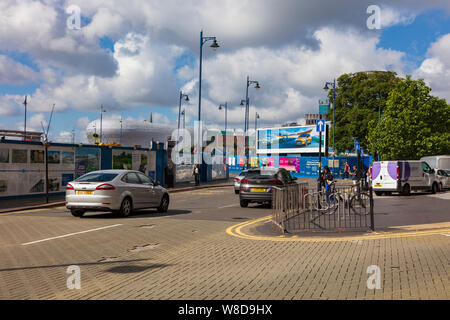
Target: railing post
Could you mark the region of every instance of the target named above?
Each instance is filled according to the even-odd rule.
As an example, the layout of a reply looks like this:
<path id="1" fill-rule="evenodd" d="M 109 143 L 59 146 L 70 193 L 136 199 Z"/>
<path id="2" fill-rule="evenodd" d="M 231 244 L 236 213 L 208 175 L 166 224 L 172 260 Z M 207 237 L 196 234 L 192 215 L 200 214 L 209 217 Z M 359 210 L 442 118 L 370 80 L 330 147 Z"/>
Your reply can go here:
<path id="1" fill-rule="evenodd" d="M 374 206 L 373 195 L 373 191 L 372 187 L 369 187 L 369 191 L 370 207 L 370 216 L 371 230 L 374 231 L 375 231 L 374 214 Z"/>

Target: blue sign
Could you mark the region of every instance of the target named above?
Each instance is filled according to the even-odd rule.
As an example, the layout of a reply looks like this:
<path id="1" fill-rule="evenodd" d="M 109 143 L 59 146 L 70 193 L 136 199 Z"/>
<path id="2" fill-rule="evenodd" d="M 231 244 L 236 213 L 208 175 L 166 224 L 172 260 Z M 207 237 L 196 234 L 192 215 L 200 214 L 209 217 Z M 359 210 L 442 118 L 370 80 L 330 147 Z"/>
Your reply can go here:
<path id="1" fill-rule="evenodd" d="M 354 144 L 355 148 L 355 152 L 356 151 L 360 149 L 360 147 L 358 139 L 355 139 Z"/>
<path id="2" fill-rule="evenodd" d="M 317 120 L 316 132 L 325 132 L 325 120 Z"/>

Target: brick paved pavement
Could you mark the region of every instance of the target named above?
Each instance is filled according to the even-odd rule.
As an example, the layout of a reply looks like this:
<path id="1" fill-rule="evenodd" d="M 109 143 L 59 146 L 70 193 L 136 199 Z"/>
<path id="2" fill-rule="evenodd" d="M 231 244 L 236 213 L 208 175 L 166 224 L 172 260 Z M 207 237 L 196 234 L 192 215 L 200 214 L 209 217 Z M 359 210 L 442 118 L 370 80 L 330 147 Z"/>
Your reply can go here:
<path id="1" fill-rule="evenodd" d="M 383 299 L 450 299 L 450 237 L 441 234 L 418 237 L 339 242 L 290 242 L 256 241 L 237 238 L 225 233 L 225 229 L 239 222 L 231 217 L 253 218 L 268 214 L 267 209 L 251 208 L 243 212 L 237 207 L 218 209 L 231 201 L 230 189 L 206 191 L 202 194 L 173 195 L 174 208 L 169 216 L 146 213 L 125 219 L 114 219 L 107 215 L 75 219 L 60 209 L 51 209 L 47 211 L 0 216 L 0 299 Z M 81 267 L 81 290 L 67 290 L 67 268 L 70 264 Z M 381 290 L 368 290 L 366 284 L 369 276 L 366 272 L 369 265 L 378 265 L 381 270 Z M 121 226 L 25 246 L 21 243 L 117 224 Z M 197 202 L 205 197 L 213 200 L 207 205 Z"/>

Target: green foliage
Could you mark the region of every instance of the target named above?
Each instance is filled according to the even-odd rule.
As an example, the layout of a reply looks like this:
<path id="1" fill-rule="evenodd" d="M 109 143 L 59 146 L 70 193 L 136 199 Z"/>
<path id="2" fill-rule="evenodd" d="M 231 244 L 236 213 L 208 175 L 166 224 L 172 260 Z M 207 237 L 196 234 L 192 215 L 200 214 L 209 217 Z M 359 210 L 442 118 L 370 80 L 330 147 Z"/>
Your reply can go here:
<path id="1" fill-rule="evenodd" d="M 378 108 L 384 109 L 390 92 L 395 86 L 399 80 L 394 72 L 361 72 L 353 74 L 345 74 L 337 78 L 335 119 L 336 121 L 335 130 L 335 146 L 338 152 L 342 152 L 346 150 L 353 150 L 354 142 L 353 138 L 358 137 L 362 148 L 368 150 L 368 144 L 367 137 L 371 121 L 378 121 Z M 331 124 L 329 141 L 329 145 L 332 146 L 333 133 Z M 333 89 L 328 92 L 328 99 L 332 102 L 333 96 Z M 327 118 L 333 121 L 333 111 L 331 108 Z"/>
<path id="2" fill-rule="evenodd" d="M 450 105 L 444 100 L 430 95 L 431 88 L 427 87 L 422 79 L 415 81 L 409 76 L 404 80 L 399 81 L 394 89 L 390 92 L 385 109 L 382 114 L 381 122 L 370 120 L 368 137 L 369 149 L 372 153 L 377 152 L 381 155 L 381 160 L 417 160 L 424 156 L 450 154 Z"/>

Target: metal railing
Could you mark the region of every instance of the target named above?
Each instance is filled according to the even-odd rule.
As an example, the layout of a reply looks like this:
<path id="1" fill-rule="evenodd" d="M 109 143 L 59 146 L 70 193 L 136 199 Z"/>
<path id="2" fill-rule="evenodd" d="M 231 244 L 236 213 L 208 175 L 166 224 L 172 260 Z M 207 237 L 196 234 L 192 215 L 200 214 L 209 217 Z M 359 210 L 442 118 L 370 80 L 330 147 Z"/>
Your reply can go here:
<path id="1" fill-rule="evenodd" d="M 323 189 L 320 191 L 308 189 L 307 184 L 301 184 L 289 186 L 281 189 L 277 188 L 273 190 L 273 203 L 272 222 L 279 227 L 284 232 L 290 232 L 304 230 L 337 230 L 341 231 L 351 229 L 374 229 L 373 197 L 371 189 L 367 190 L 361 182 L 354 185 L 339 186 L 337 187 L 333 184 L 327 192 Z"/>

